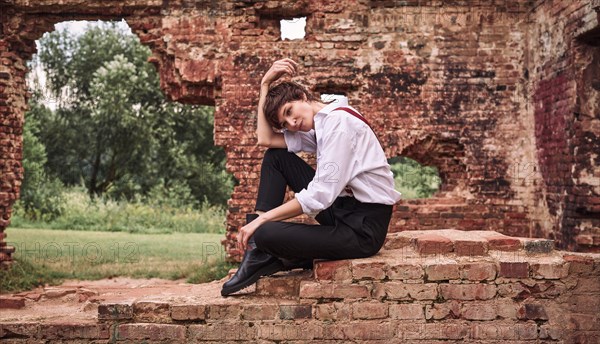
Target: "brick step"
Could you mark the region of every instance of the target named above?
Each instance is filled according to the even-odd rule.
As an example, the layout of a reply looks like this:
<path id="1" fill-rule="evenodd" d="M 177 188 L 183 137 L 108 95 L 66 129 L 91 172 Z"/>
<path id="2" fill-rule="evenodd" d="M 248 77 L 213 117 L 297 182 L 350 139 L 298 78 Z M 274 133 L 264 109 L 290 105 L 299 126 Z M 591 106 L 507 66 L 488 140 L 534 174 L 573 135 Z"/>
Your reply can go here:
<path id="1" fill-rule="evenodd" d="M 454 229 L 443 229 L 432 231 L 410 231 L 389 233 L 383 248 L 389 250 L 410 247 L 422 255 L 433 254 L 448 254 L 453 253 L 460 256 L 483 256 L 488 255 L 490 251 L 496 250 L 501 251 L 514 251 L 525 250 L 526 253 L 550 253 L 554 248 L 554 240 L 511 237 L 492 231 L 462 231 Z"/>

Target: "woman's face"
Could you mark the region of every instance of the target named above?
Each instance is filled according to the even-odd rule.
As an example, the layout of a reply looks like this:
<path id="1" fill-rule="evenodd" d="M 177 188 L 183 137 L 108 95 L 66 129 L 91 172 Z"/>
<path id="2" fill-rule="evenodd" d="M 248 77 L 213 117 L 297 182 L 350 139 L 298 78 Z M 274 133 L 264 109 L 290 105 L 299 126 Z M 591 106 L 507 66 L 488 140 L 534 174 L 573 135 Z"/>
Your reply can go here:
<path id="1" fill-rule="evenodd" d="M 286 102 L 279 110 L 278 115 L 278 119 L 283 128 L 293 132 L 300 131 L 307 132 L 314 128 L 314 110 L 310 103 L 305 100 L 297 100 L 299 101 Z"/>

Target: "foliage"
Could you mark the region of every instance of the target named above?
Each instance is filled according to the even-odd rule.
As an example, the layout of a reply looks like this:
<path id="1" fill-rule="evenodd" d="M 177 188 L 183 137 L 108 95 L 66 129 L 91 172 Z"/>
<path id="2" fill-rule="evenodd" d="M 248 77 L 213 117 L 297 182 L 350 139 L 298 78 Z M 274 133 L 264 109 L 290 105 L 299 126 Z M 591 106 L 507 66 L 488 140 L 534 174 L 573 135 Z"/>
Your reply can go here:
<path id="1" fill-rule="evenodd" d="M 421 198 L 427 198 L 432 196 L 439 188 L 441 184 L 441 180 L 435 167 L 426 166 L 422 166 L 417 162 L 411 159 L 404 157 L 397 157 L 388 160 L 391 169 L 394 175 L 395 184 L 395 188 L 402 193 L 404 199 Z"/>
<path id="2" fill-rule="evenodd" d="M 15 213 L 12 219 L 12 226 L 20 228 L 39 228 L 62 229 L 89 231 L 104 231 L 155 234 L 180 232 L 187 233 L 218 233 L 223 234 L 225 230 L 225 207 L 218 205 L 212 205 L 208 202 L 204 202 L 196 206 L 188 204 L 175 193 L 163 194 L 152 193 L 147 199 L 143 198 L 129 201 L 123 200 L 114 200 L 107 197 L 98 197 L 90 199 L 83 188 L 68 188 L 64 192 L 63 214 L 49 221 L 34 221 L 24 216 L 19 212 Z M 188 192 L 186 197 L 190 197 Z"/>
<path id="3" fill-rule="evenodd" d="M 189 191 L 194 200 L 187 199 L 188 203 L 201 204 L 205 202 L 224 205 L 232 190 L 234 181 L 225 171 L 225 153 L 213 144 L 213 108 L 169 103 L 160 90 L 159 79 L 154 67 L 146 62 L 151 53 L 136 37 L 123 31 L 113 24 L 106 24 L 90 27 L 80 36 L 74 36 L 63 30 L 45 34 L 41 39 L 38 59 L 33 62 L 42 67 L 47 76 L 49 92 L 59 100 L 57 110 L 31 112 L 26 115 L 44 124 L 39 133 L 40 140 L 46 147 L 48 172 L 57 176 L 67 186 L 84 184 L 91 197 L 106 195 L 112 198 L 130 200 L 147 196 L 158 188 L 164 188 L 164 193 Z M 33 98 L 31 108 L 43 107 Z"/>
<path id="4" fill-rule="evenodd" d="M 25 121 L 23 132 L 23 157 L 22 161 L 25 173 L 23 183 L 20 190 L 20 201 L 17 203 L 15 211 L 32 220 L 50 221 L 60 216 L 63 211 L 62 183 L 56 178 L 49 176 L 45 170 L 47 159 L 45 147 L 40 141 L 37 136 L 40 130 L 40 124 L 35 115 Z M 39 106 L 33 106 L 29 113 L 34 113 L 47 111 L 46 108 Z"/>

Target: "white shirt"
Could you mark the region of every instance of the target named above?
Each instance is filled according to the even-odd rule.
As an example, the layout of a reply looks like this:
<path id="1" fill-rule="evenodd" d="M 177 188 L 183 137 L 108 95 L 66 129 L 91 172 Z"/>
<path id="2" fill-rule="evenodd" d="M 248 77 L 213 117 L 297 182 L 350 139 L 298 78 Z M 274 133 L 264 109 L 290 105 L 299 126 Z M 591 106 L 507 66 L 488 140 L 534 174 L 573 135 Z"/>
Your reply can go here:
<path id="1" fill-rule="evenodd" d="M 346 186 L 350 187 L 355 198 L 360 202 L 393 205 L 401 198 L 401 194 L 394 189 L 394 179 L 385 155 L 381 146 L 375 135 L 366 123 L 347 112 L 342 110 L 332 111 L 338 107 L 349 107 L 347 98 L 341 98 L 336 101 L 327 105 L 314 116 L 314 128 L 307 132 L 296 132 L 284 131 L 284 138 L 289 151 L 296 153 L 300 151 L 316 153 L 317 157 L 317 167 L 315 177 L 306 188 L 294 195 L 300 204 L 304 213 L 312 217 L 331 206 L 338 196 L 350 196 L 345 190 Z"/>

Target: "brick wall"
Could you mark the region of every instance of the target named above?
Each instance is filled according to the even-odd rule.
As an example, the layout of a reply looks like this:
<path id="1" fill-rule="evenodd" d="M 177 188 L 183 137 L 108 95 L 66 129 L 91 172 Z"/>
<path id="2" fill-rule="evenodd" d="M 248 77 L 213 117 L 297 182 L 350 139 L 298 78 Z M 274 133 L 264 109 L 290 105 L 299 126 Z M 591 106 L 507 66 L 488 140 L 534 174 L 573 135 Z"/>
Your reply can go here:
<path id="1" fill-rule="evenodd" d="M 537 1 L 531 14 L 530 55 L 528 67 L 535 123 L 535 149 L 541 181 L 540 192 L 535 197 L 544 204 L 548 212 L 544 222 L 549 225 L 543 237 L 556 238 L 561 247 L 571 250 L 600 252 L 600 170 L 598 160 L 600 149 L 600 44 L 599 24 L 600 1 L 585 2 Z"/>
<path id="2" fill-rule="evenodd" d="M 178 0 L 166 2 L 159 1 L 91 2 L 86 6 L 67 0 L 4 1 L 0 48 L 10 61 L 1 66 L 10 77 L 2 79 L 2 134 L 10 137 L 0 140 L 1 158 L 0 229 L 9 225 L 10 207 L 17 195 L 22 173 L 20 169 L 20 133 L 26 98 L 22 67 L 33 51 L 33 40 L 50 27 L 36 24 L 69 19 L 113 18 L 125 17 L 133 30 L 154 53 L 150 60 L 161 74 L 161 85 L 168 97 L 176 101 L 215 106 L 215 144 L 225 147 L 228 169 L 240 183 L 228 203 L 226 248 L 233 260 L 241 257 L 233 242 L 235 231 L 253 208 L 263 150 L 255 146 L 256 105 L 260 78 L 276 58 L 290 57 L 301 63 L 301 74 L 294 79 L 318 93 L 342 93 L 370 120 L 388 156 L 408 156 L 424 164 L 437 166 L 443 181 L 441 191 L 430 200 L 401 201 L 395 208 L 391 231 L 447 228 L 496 230 L 509 235 L 555 238 L 562 247 L 586 251 L 597 249 L 597 188 L 590 184 L 597 175 L 597 123 L 593 116 L 573 115 L 598 113 L 593 79 L 596 50 L 577 42 L 574 38 L 597 27 L 596 0 L 580 0 L 571 2 L 482 0 L 469 2 L 461 1 L 285 1 L 227 2 Z M 307 16 L 306 37 L 298 41 L 280 41 L 279 19 Z M 553 29 L 559 18 L 565 18 L 565 35 Z M 565 133 L 554 130 L 564 124 Z M 573 124 L 574 116 L 582 119 Z"/>

